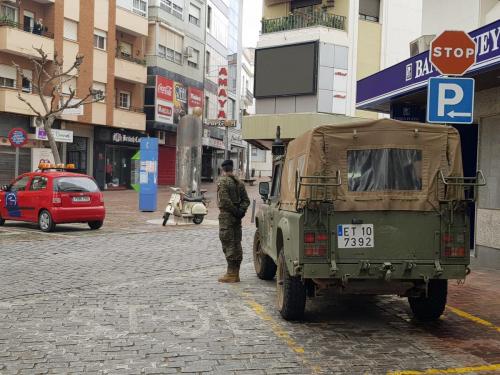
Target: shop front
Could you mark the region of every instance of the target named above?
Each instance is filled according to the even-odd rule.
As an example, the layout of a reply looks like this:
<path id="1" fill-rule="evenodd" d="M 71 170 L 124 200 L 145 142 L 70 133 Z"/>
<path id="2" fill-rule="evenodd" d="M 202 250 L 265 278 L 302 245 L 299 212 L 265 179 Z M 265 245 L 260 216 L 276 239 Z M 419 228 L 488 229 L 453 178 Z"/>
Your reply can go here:
<path id="1" fill-rule="evenodd" d="M 8 139 L 8 135 L 11 129 L 16 128 L 21 128 L 29 134 L 31 130 L 30 127 L 31 117 L 13 114 L 4 112 L 5 113 L 0 113 L 0 185 L 7 184 L 15 178 L 15 149 L 11 145 Z M 31 147 L 34 146 L 30 143 L 19 149 L 19 173 L 29 172 L 31 169 Z"/>
<path id="2" fill-rule="evenodd" d="M 118 129 L 112 129 L 101 127 L 96 127 L 94 131 L 94 176 L 100 188 L 106 190 L 119 190 L 132 188 L 135 173 L 133 157 L 140 150 L 140 138 L 146 136 L 142 133 L 130 130 Z"/>
<path id="3" fill-rule="evenodd" d="M 464 76 L 475 78 L 474 122 L 469 125 L 454 125 L 460 133 L 461 138 L 464 175 L 475 176 L 477 169 L 482 170 L 487 180 L 487 186 L 479 189 L 478 202 L 470 207 L 470 219 L 473 224 L 472 243 L 478 263 L 500 267 L 500 232 L 496 229 L 500 227 L 500 72 L 500 19 L 468 33 L 476 42 L 476 62 Z M 427 94 L 428 79 L 439 75 L 430 62 L 427 51 L 422 53 L 359 81 L 357 85 L 357 109 L 368 110 L 390 114 L 393 119 L 426 122 Z"/>

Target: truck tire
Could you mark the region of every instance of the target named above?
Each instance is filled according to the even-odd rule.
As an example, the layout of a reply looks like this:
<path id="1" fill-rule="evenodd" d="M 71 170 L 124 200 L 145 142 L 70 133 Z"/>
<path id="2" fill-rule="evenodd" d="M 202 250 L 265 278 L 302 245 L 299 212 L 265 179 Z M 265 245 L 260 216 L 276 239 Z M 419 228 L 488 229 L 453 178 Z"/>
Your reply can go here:
<path id="1" fill-rule="evenodd" d="M 278 257 L 277 276 L 277 301 L 278 309 L 282 317 L 286 320 L 298 320 L 302 319 L 305 311 L 306 293 L 305 285 L 299 277 L 292 277 L 288 272 L 285 261 L 284 251 L 281 250 Z"/>
<path id="2" fill-rule="evenodd" d="M 429 280 L 428 293 L 427 298 L 424 293 L 418 297 L 408 297 L 409 304 L 415 318 L 421 321 L 431 321 L 436 320 L 441 316 L 444 311 L 447 299 L 447 280 Z"/>
<path id="3" fill-rule="evenodd" d="M 257 275 L 260 279 L 265 280 L 270 280 L 274 279 L 276 272 L 277 267 L 272 258 L 265 254 L 262 250 L 260 239 L 260 234 L 258 229 L 257 229 L 254 236 L 253 247 L 253 257 L 254 267 Z"/>

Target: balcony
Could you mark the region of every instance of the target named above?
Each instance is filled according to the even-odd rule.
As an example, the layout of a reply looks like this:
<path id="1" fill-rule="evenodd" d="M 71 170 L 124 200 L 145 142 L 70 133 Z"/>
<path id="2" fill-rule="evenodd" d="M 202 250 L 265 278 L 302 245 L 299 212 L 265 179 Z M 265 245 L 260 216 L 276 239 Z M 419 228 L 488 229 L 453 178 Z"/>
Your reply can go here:
<path id="1" fill-rule="evenodd" d="M 53 34 L 43 31 L 41 35 L 28 28 L 21 28 L 19 23 L 7 20 L 0 20 L 0 50 L 14 54 L 27 57 L 40 57 L 37 51 L 35 51 L 34 47 L 43 49 L 48 55 L 51 60 L 53 57 L 54 45 Z"/>
<path id="2" fill-rule="evenodd" d="M 142 59 L 135 58 L 119 52 L 116 56 L 115 63 L 115 77 L 128 82 L 135 83 L 139 83 L 146 84 L 147 80 L 147 73 L 146 60 Z"/>
<path id="3" fill-rule="evenodd" d="M 123 108 L 119 107 L 114 109 L 113 114 L 113 126 L 115 127 L 145 131 L 146 127 L 146 116 L 143 112 L 143 108 L 128 107 L 130 108 Z"/>
<path id="4" fill-rule="evenodd" d="M 346 17 L 332 14 L 325 12 L 315 12 L 307 14 L 297 13 L 283 17 L 271 19 L 262 19 L 262 34 L 285 31 L 317 26 L 323 26 L 345 31 Z"/>
<path id="5" fill-rule="evenodd" d="M 33 116 L 34 114 L 28 107 L 25 103 L 19 100 L 17 95 L 18 95 L 17 89 L 14 88 L 0 87 L 0 112 L 7 112 L 26 115 Z M 39 112 L 44 113 L 44 109 L 43 105 L 40 100 L 39 96 L 31 93 L 22 93 L 22 96 L 29 101 L 32 106 Z M 50 103 L 50 98 L 46 96 L 46 100 Z"/>
<path id="6" fill-rule="evenodd" d="M 116 12 L 116 25 L 117 29 L 121 30 L 136 36 L 141 36 L 148 37 L 148 19 L 143 16 L 121 7 L 117 5 Z"/>

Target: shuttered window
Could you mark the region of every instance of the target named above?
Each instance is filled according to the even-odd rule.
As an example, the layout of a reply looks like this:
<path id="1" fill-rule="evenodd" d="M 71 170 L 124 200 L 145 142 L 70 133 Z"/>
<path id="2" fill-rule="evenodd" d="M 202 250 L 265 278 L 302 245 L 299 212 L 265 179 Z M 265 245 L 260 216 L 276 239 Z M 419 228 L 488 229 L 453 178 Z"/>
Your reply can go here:
<path id="1" fill-rule="evenodd" d="M 94 29 L 94 47 L 103 50 L 107 49 L 106 48 L 107 32 L 98 29 Z"/>
<path id="2" fill-rule="evenodd" d="M 168 29 L 160 26 L 159 46 L 164 46 L 166 49 L 166 58 L 177 63 L 178 64 L 182 64 L 183 42 L 183 36 L 179 34 L 175 33 Z"/>
<path id="3" fill-rule="evenodd" d="M 201 10 L 199 7 L 191 3 L 190 2 L 189 13 L 189 22 L 195 25 L 200 26 Z"/>
<path id="4" fill-rule="evenodd" d="M 17 74 L 16 68 L 11 66 L 7 65 L 0 64 L 0 86 L 5 87 L 12 87 L 12 88 L 16 86 L 16 82 Z"/>
<path id="5" fill-rule="evenodd" d="M 78 29 L 78 23 L 72 20 L 64 18 L 64 38 L 69 40 L 76 41 L 77 41 Z"/>

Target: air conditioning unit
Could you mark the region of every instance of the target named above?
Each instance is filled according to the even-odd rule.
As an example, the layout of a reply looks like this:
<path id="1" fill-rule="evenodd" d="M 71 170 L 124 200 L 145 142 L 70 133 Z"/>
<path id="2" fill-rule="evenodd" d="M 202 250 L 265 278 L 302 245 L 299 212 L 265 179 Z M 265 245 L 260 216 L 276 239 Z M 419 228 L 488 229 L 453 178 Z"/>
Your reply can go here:
<path id="1" fill-rule="evenodd" d="M 412 57 L 426 51 L 430 49 L 430 44 L 435 37 L 434 33 L 433 35 L 424 35 L 411 42 L 410 43 L 410 53 L 411 57 Z"/>
<path id="2" fill-rule="evenodd" d="M 191 58 L 193 55 L 193 48 L 188 46 L 184 50 L 184 57 L 187 58 Z"/>
<path id="3" fill-rule="evenodd" d="M 157 132 L 156 130 L 156 136 L 158 139 L 158 144 L 163 145 L 165 145 L 166 141 L 166 135 L 165 131 L 158 130 Z"/>

